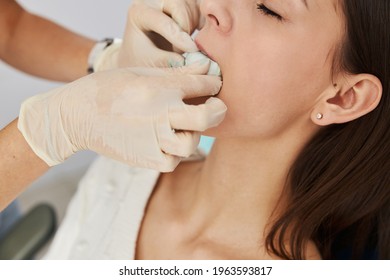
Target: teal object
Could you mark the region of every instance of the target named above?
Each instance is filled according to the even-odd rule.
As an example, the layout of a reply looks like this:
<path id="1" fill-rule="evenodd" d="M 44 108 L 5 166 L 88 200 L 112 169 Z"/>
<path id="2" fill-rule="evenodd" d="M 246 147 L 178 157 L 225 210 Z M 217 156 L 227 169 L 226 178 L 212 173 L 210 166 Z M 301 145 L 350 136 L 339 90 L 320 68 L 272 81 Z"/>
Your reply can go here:
<path id="1" fill-rule="evenodd" d="M 205 136 L 201 136 L 201 138 L 199 146 L 200 149 L 207 154 L 209 153 L 212 147 L 215 140 L 215 138 Z"/>

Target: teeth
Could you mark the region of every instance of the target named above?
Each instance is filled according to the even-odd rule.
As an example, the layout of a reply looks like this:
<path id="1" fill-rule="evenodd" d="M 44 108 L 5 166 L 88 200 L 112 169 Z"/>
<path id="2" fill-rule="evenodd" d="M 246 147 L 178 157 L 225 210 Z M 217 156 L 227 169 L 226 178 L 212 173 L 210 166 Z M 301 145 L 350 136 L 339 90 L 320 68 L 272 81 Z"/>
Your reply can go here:
<path id="1" fill-rule="evenodd" d="M 190 65 L 198 62 L 205 61 L 210 61 L 210 66 L 209 70 L 207 74 L 210 75 L 219 76 L 221 77 L 222 76 L 221 71 L 219 66 L 216 62 L 212 60 L 205 54 L 201 52 L 196 52 L 192 53 L 186 53 L 182 55 L 185 57 L 185 65 Z"/>

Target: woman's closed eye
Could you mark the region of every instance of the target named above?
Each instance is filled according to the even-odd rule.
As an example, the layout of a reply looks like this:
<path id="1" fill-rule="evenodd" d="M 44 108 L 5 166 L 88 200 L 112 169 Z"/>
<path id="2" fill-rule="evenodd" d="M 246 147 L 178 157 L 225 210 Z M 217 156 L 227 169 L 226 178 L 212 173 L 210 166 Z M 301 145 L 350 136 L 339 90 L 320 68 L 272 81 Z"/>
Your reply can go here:
<path id="1" fill-rule="evenodd" d="M 264 5 L 264 4 L 260 3 L 262 4 L 257 4 L 257 9 L 261 11 L 264 15 L 273 17 L 280 21 L 283 21 L 283 17 L 281 16 L 277 13 L 273 11 Z"/>

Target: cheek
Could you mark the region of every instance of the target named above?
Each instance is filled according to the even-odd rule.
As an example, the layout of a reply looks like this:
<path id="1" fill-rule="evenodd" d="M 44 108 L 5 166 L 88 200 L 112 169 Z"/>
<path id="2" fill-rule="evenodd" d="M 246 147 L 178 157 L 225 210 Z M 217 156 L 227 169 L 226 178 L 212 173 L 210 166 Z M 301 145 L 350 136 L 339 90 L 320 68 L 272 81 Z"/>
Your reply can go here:
<path id="1" fill-rule="evenodd" d="M 256 116 L 255 112 L 261 111 L 274 110 L 288 98 L 288 94 L 292 88 L 291 84 L 296 80 L 291 75 L 290 71 L 285 71 L 283 67 L 279 67 L 277 63 L 272 63 L 273 59 L 268 58 L 262 58 L 259 56 L 252 56 L 252 59 L 247 59 L 243 56 L 241 56 L 228 62 L 236 67 L 226 67 L 224 73 L 224 78 L 223 87 L 220 94 L 220 98 L 224 100 L 231 108 L 235 108 L 234 113 L 243 117 L 247 115 L 252 119 Z M 247 111 L 242 108 L 247 108 Z"/>
<path id="2" fill-rule="evenodd" d="M 273 44 L 259 44 L 259 38 L 257 44 L 234 45 L 227 47 L 228 53 L 233 54 L 220 61 L 224 79 L 223 86 L 219 96 L 229 108 L 225 119 L 216 132 L 231 135 L 268 135 L 277 133 L 289 126 L 296 120 L 304 118 L 309 119 L 311 111 L 319 95 L 331 82 L 330 71 L 323 69 L 330 69 L 330 63 L 325 63 L 327 55 L 326 48 L 310 48 L 310 44 L 290 44 L 290 46 Z"/>
<path id="3" fill-rule="evenodd" d="M 275 117 L 272 117 L 278 109 L 277 103 L 272 97 L 271 93 L 265 89 L 261 79 L 249 73 L 244 75 L 242 71 L 234 72 L 229 72 L 224 75 L 224 81 L 222 89 L 218 97 L 225 103 L 228 109 L 225 119 L 218 129 L 217 135 L 221 137 L 220 132 L 222 135 L 237 136 L 251 136 L 260 133 L 260 130 L 266 130 L 265 124 Z"/>
<path id="4" fill-rule="evenodd" d="M 320 79 L 314 78 L 315 67 L 308 71 L 295 71 L 297 66 L 289 66 L 294 65 L 294 61 L 283 58 L 285 63 L 282 66 L 275 63 L 270 65 L 268 61 L 259 59 L 245 62 L 247 63 L 230 62 L 237 67 L 227 69 L 224 73 L 224 82 L 219 97 L 224 101 L 228 108 L 227 114 L 223 123 L 215 130 L 209 132 L 215 136 L 258 136 L 262 137 L 274 135 L 285 129 L 298 119 L 305 118 L 309 119 L 311 110 L 322 87 Z"/>

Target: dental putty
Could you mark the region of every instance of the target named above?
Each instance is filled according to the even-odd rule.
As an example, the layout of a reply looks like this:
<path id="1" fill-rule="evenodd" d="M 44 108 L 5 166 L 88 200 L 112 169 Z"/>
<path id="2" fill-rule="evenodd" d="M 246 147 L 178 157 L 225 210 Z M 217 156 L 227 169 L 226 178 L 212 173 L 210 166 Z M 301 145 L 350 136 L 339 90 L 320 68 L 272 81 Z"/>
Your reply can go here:
<path id="1" fill-rule="evenodd" d="M 185 64 L 186 66 L 189 65 L 199 62 L 204 61 L 210 61 L 210 67 L 208 73 L 207 72 L 208 75 L 221 76 L 221 71 L 219 66 L 216 62 L 212 60 L 204 54 L 200 52 L 195 52 L 191 53 L 186 53 L 182 55 L 185 57 Z"/>

